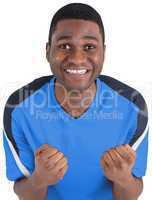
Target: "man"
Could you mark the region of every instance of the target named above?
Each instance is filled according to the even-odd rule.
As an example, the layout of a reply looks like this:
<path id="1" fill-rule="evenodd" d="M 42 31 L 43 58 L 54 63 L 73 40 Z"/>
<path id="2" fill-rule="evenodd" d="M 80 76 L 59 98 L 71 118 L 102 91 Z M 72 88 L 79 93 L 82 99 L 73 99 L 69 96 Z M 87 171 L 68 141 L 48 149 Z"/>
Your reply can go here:
<path id="1" fill-rule="evenodd" d="M 100 76 L 104 60 L 105 52 L 105 42 L 104 29 L 100 15 L 91 7 L 87 5 L 78 3 L 74 3 L 65 6 L 58 11 L 53 17 L 50 29 L 49 40 L 46 46 L 46 57 L 52 70 L 53 76 L 43 77 L 36 80 L 12 94 L 7 102 L 4 113 L 4 145 L 6 154 L 7 176 L 9 180 L 15 181 L 14 190 L 20 199 L 25 200 L 99 200 L 134 200 L 138 198 L 142 191 L 143 187 L 142 176 L 145 175 L 147 156 L 147 115 L 146 106 L 143 98 L 137 91 L 122 83 L 108 76 Z"/>

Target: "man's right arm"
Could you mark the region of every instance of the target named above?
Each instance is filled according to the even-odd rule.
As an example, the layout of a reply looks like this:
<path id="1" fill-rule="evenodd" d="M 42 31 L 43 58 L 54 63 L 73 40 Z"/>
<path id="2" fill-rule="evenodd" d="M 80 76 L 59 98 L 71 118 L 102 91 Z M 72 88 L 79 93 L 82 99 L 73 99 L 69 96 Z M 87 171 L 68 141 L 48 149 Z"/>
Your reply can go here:
<path id="1" fill-rule="evenodd" d="M 36 181 L 36 177 L 34 177 L 34 175 L 29 178 L 24 178 L 19 180 L 15 182 L 14 187 L 14 191 L 19 198 L 21 200 L 44 200 L 46 196 L 47 190 L 47 186 L 39 188 L 40 187 L 38 187 L 34 184 L 32 184 Z"/>
<path id="2" fill-rule="evenodd" d="M 53 185 L 57 183 L 60 179 L 62 179 L 67 170 L 68 166 L 67 164 L 67 160 L 63 154 L 56 149 L 51 147 L 48 145 L 43 145 L 41 148 L 36 151 L 35 158 L 35 169 L 32 175 L 28 178 L 24 178 L 19 180 L 15 182 L 14 186 L 14 190 L 20 200 L 45 200 L 45 198 L 47 194 L 47 189 L 49 185 Z"/>

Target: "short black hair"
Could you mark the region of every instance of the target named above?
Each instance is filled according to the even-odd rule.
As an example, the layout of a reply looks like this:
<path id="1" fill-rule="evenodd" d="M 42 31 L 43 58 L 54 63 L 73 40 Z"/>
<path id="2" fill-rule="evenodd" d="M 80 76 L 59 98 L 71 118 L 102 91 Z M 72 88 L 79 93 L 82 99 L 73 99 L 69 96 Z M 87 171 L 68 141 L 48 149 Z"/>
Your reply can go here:
<path id="1" fill-rule="evenodd" d="M 80 3 L 70 3 L 59 9 L 54 15 L 52 19 L 49 32 L 49 36 L 48 41 L 50 45 L 51 43 L 51 41 L 52 35 L 55 30 L 55 28 L 58 22 L 65 19 L 80 19 L 92 21 L 97 23 L 98 25 L 102 36 L 103 44 L 105 43 L 105 33 L 103 23 L 100 15 L 95 9 L 90 6 L 86 4 Z"/>

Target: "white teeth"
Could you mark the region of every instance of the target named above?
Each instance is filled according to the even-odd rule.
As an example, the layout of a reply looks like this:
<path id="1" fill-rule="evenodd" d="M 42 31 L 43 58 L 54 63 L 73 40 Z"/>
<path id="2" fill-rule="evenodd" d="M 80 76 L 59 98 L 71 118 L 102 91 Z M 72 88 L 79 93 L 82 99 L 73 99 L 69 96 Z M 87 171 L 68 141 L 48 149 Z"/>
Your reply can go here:
<path id="1" fill-rule="evenodd" d="M 84 74 L 88 71 L 84 69 L 80 70 L 74 70 L 68 69 L 65 71 L 71 74 Z"/>

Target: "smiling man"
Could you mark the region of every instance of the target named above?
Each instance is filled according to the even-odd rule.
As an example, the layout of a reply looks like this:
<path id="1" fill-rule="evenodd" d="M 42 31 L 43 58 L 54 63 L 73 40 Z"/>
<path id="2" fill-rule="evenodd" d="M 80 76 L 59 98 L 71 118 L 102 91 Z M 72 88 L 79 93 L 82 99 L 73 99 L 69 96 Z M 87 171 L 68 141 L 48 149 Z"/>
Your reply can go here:
<path id="1" fill-rule="evenodd" d="M 53 75 L 37 79 L 13 93 L 9 98 L 6 104 L 4 114 L 4 146 L 6 154 L 6 158 L 7 176 L 9 180 L 15 181 L 14 190 L 20 199 L 25 200 L 133 200 L 137 200 L 142 191 L 143 187 L 142 177 L 145 175 L 147 160 L 147 127 L 148 121 L 146 105 L 142 96 L 135 90 L 119 81 L 108 76 L 100 75 L 105 57 L 105 39 L 103 23 L 99 14 L 89 5 L 77 3 L 67 4 L 54 15 L 50 28 L 49 39 L 46 45 L 46 57 L 50 65 Z"/>

